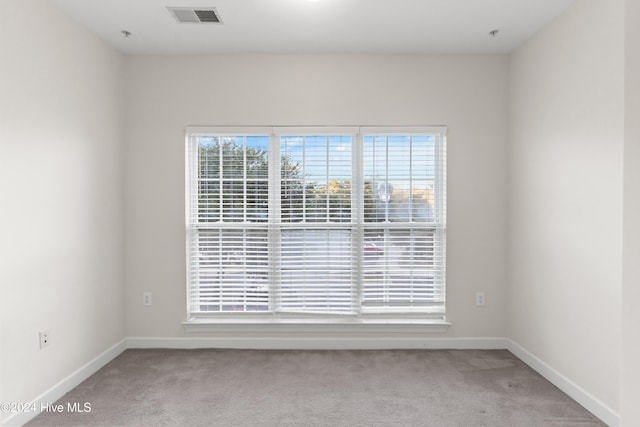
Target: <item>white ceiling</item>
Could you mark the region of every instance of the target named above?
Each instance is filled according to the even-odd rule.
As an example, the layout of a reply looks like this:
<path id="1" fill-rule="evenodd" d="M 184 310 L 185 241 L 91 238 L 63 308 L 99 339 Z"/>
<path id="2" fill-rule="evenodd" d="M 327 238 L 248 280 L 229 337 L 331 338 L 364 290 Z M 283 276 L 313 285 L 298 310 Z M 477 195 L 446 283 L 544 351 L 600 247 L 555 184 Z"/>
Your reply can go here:
<path id="1" fill-rule="evenodd" d="M 573 0 L 277 0 L 50 0 L 121 52 L 133 54 L 260 53 L 506 53 L 517 47 L 564 10 Z M 224 24 L 181 24 L 167 11 L 166 6 L 189 7 L 216 7 Z M 488 32 L 499 28 L 499 33 L 494 39 Z M 132 33 L 128 39 L 122 36 L 123 29 Z"/>

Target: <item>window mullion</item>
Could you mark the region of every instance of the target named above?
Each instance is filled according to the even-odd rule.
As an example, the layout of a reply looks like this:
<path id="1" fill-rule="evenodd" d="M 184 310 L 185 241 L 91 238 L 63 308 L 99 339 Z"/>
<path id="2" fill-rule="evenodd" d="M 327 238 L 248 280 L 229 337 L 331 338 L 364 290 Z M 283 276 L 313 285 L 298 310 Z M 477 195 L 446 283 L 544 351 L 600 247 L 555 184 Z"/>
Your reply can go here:
<path id="1" fill-rule="evenodd" d="M 384 222 L 389 222 L 389 210 L 390 194 L 389 187 L 390 189 L 389 176 L 389 138 L 388 135 L 385 139 L 385 198 L 386 199 L 385 208 Z"/>
<path id="2" fill-rule="evenodd" d="M 273 131 L 269 137 L 268 156 L 268 203 L 269 207 L 268 212 L 268 234 L 269 280 L 269 311 L 274 313 L 280 304 L 280 294 L 279 285 L 281 282 L 280 278 L 281 242 L 281 233 L 280 224 L 282 223 L 281 214 L 281 160 L 279 136 Z"/>
<path id="3" fill-rule="evenodd" d="M 434 248 L 434 268 L 438 275 L 436 282 L 440 285 L 441 293 L 438 299 L 444 303 L 446 296 L 445 275 L 446 253 L 446 163 L 446 134 L 439 134 L 436 138 L 434 150 L 436 159 L 435 166 L 435 178 L 434 192 L 436 192 L 434 199 L 435 207 L 434 218 L 436 225 Z"/>
<path id="4" fill-rule="evenodd" d="M 354 268 L 354 273 L 352 277 L 352 284 L 354 291 L 354 305 L 356 313 L 360 313 L 363 299 L 364 273 L 363 267 L 364 229 L 364 195 L 363 148 L 364 144 L 362 134 L 358 133 L 353 136 L 352 149 L 352 160 L 351 211 L 353 228 L 352 249 L 352 253 Z"/>
<path id="5" fill-rule="evenodd" d="M 243 148 L 242 152 L 243 156 L 243 168 L 242 166 L 243 174 L 243 220 L 245 223 L 248 222 L 248 217 L 247 215 L 248 209 L 247 200 L 248 202 L 247 193 L 248 189 L 247 168 L 248 164 L 247 163 L 247 138 L 246 134 L 243 138 Z"/>
<path id="6" fill-rule="evenodd" d="M 409 221 L 412 222 L 414 221 L 413 214 L 413 199 L 414 195 L 413 192 L 414 188 L 413 175 L 413 135 L 409 139 L 409 196 L 408 200 L 409 206 L 408 213 Z"/>
<path id="7" fill-rule="evenodd" d="M 436 159 L 435 166 L 435 187 L 434 189 L 437 193 L 435 210 L 436 208 L 436 216 L 435 218 L 436 223 L 441 224 L 446 223 L 446 187 L 445 183 L 446 175 L 446 148 L 445 136 L 441 135 L 436 136 L 435 155 Z"/>
<path id="8" fill-rule="evenodd" d="M 307 161 L 306 154 L 307 156 L 306 143 L 306 138 L 303 137 L 302 150 L 302 175 L 303 179 L 302 198 L 302 222 L 306 222 L 308 218 L 307 205 L 307 187 L 304 181 L 304 177 L 306 177 L 306 172 Z"/>
<path id="9" fill-rule="evenodd" d="M 219 190 L 219 221 L 223 223 L 224 201 L 224 189 L 225 185 L 224 174 L 224 152 L 223 147 L 224 143 L 223 138 L 219 137 L 219 181 L 220 185 Z"/>

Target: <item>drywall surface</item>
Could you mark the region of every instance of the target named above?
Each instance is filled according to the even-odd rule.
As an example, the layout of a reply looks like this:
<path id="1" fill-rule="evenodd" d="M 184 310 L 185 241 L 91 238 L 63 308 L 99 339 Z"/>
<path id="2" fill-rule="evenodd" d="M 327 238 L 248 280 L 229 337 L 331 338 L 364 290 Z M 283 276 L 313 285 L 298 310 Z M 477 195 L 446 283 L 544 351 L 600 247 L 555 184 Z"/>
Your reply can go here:
<path id="1" fill-rule="evenodd" d="M 621 384 L 621 420 L 623 426 L 636 426 L 640 417 L 640 363 L 640 311 L 637 306 L 640 299 L 640 228 L 640 73 L 640 3 L 636 1 L 627 1 L 625 14 L 626 18 L 625 57 L 625 124 L 624 165 L 624 255 L 622 301 L 622 361 Z"/>
<path id="2" fill-rule="evenodd" d="M 124 337 L 123 282 L 123 206 L 121 169 L 123 58 L 45 0 L 3 0 L 0 4 L 0 203 L 0 308 L 1 402 L 29 402 Z M 39 330 L 50 329 L 50 346 L 39 349 Z"/>
<path id="3" fill-rule="evenodd" d="M 622 1 L 583 0 L 573 3 L 567 11 L 511 56 L 509 191 L 508 336 L 617 413 L 619 407 L 620 313 L 621 304 L 622 254 L 623 87 L 624 9 Z"/>
<path id="4" fill-rule="evenodd" d="M 447 336 L 476 337 L 504 336 L 505 331 L 506 159 L 508 59 L 504 56 L 343 55 L 247 55 L 182 56 L 136 56 L 127 58 L 126 238 L 126 285 L 127 335 L 135 337 L 173 337 L 185 335 L 181 322 L 186 318 L 185 285 L 185 127 L 195 125 L 448 125 L 448 239 L 447 312 L 452 324 Z M 474 306 L 475 290 L 485 290 L 488 303 L 482 309 Z M 142 306 L 142 292 L 153 292 L 153 307 Z"/>

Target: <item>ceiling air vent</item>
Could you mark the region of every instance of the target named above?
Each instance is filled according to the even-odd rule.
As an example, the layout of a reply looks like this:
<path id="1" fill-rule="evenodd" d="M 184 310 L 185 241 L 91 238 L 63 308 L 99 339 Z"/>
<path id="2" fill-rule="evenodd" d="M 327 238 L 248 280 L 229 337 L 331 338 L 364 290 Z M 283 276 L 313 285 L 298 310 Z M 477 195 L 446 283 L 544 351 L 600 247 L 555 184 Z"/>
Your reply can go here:
<path id="1" fill-rule="evenodd" d="M 167 8 L 177 21 L 181 23 L 222 23 L 216 8 L 196 8 L 174 7 L 167 7 Z"/>

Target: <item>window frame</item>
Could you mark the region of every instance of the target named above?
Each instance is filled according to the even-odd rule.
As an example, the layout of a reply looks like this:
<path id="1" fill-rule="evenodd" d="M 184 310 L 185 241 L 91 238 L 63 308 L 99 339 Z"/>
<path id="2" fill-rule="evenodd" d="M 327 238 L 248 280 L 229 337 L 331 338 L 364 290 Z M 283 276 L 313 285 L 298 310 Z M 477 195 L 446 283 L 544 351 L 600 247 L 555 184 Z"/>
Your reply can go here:
<path id="1" fill-rule="evenodd" d="M 278 325 L 297 330 L 315 325 L 334 327 L 341 331 L 346 324 L 359 330 L 361 326 L 372 325 L 404 328 L 418 325 L 435 327 L 439 331 L 445 330 L 448 325 L 445 308 L 446 272 L 446 159 L 447 126 L 396 126 L 392 127 L 370 126 L 326 126 L 314 127 L 280 126 L 206 127 L 187 127 L 185 135 L 186 179 L 185 193 L 186 265 L 187 280 L 186 293 L 186 319 L 183 323 L 188 331 L 198 332 L 242 329 L 264 325 Z M 364 242 L 364 231 L 367 226 L 364 216 L 364 160 L 363 152 L 364 137 L 372 135 L 397 136 L 426 135 L 438 135 L 436 167 L 440 166 L 444 170 L 436 171 L 434 180 L 439 181 L 437 194 L 440 218 L 436 228 L 440 236 L 442 248 L 442 299 L 441 310 L 426 311 L 421 309 L 387 310 L 362 309 L 362 279 L 355 289 L 360 310 L 354 314 L 277 312 L 274 305 L 277 297 L 274 287 L 269 285 L 268 296 L 269 306 L 268 311 L 232 313 L 228 312 L 199 312 L 195 314 L 191 311 L 192 293 L 191 275 L 193 267 L 191 249 L 194 237 L 194 226 L 197 230 L 200 223 L 193 221 L 193 211 L 197 212 L 198 193 L 197 188 L 198 168 L 198 144 L 194 142 L 198 136 L 208 135 L 223 136 L 268 136 L 268 198 L 270 207 L 266 224 L 270 251 L 279 242 L 281 179 L 281 169 L 280 137 L 295 135 L 350 135 L 352 139 L 351 159 L 353 163 L 351 185 L 359 190 L 351 192 L 351 221 L 332 225 L 348 226 L 356 233 L 352 238 L 352 242 Z M 256 227 L 265 228 L 265 223 L 244 222 L 216 223 L 215 227 L 208 226 L 199 228 L 227 228 L 249 230 Z M 354 263 L 358 277 L 362 278 L 363 251 L 357 251 Z M 277 269 L 270 254 L 268 268 L 272 278 L 278 279 Z M 352 251 L 357 247 L 352 243 Z"/>

